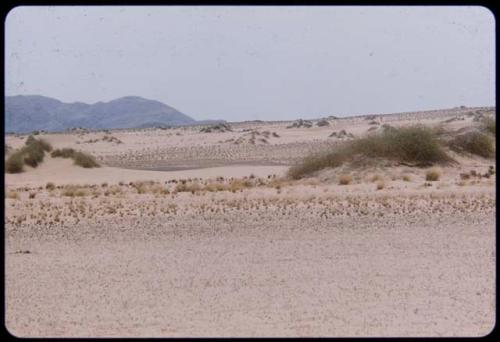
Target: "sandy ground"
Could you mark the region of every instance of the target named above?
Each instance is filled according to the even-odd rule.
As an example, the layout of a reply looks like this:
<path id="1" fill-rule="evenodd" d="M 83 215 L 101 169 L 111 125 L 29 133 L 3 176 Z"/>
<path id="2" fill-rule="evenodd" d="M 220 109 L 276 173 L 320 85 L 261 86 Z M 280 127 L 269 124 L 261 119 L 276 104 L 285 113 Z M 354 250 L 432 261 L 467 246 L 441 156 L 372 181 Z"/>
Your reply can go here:
<path id="1" fill-rule="evenodd" d="M 482 336 L 489 333 L 495 324 L 495 212 L 496 208 L 495 176 L 462 178 L 463 173 L 485 174 L 496 160 L 456 156 L 460 165 L 442 167 L 442 177 L 434 183 L 425 181 L 425 169 L 388 165 L 361 170 L 327 170 L 307 180 L 291 182 L 282 178 L 291 162 L 308 153 L 344 140 L 327 136 L 342 129 L 359 137 L 372 127 L 388 122 L 395 126 L 415 122 L 444 124 L 449 129 L 458 130 L 474 123 L 470 108 L 444 111 L 403 114 L 374 118 L 332 119 L 329 127 L 289 128 L 290 122 L 233 124 L 233 132 L 200 133 L 198 127 L 41 135 L 57 148 L 72 147 L 94 153 L 104 165 L 96 169 L 81 169 L 68 160 L 47 157 L 39 167 L 6 177 L 5 258 L 6 327 L 13 335 L 25 337 L 154 337 L 335 336 Z M 353 183 L 343 186 L 338 184 L 339 171 L 353 175 Z M 200 185 L 200 190 L 182 192 L 180 179 Z M 20 147 L 26 136 L 7 136 L 7 145 Z M 266 132 L 268 143 L 258 142 L 262 135 L 247 135 L 249 129 Z M 122 142 L 113 141 L 83 142 L 107 136 L 114 136 Z M 80 195 L 66 193 L 67 185 L 79 185 Z M 154 171 L 149 169 L 171 169 L 196 166 L 196 170 Z M 209 190 L 208 186 L 218 183 L 224 190 Z M 54 183 L 55 189 L 45 189 L 47 182 Z M 384 188 L 377 190 L 376 183 L 383 180 Z"/>

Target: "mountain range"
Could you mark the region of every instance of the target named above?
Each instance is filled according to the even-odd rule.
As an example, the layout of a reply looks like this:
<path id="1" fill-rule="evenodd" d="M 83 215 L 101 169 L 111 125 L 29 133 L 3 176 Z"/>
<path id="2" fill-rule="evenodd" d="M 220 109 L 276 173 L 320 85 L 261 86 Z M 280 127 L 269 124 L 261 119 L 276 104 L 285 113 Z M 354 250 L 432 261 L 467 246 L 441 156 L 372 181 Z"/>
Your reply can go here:
<path id="1" fill-rule="evenodd" d="M 5 131 L 19 133 L 31 132 L 35 130 L 56 131 L 61 131 L 72 128 L 104 129 L 125 128 L 140 128 L 160 126 L 175 126 L 223 122 L 223 120 L 213 120 L 197 121 L 189 116 L 161 102 L 136 96 L 126 96 L 107 102 L 98 102 L 94 104 L 88 104 L 80 102 L 65 103 L 53 98 L 37 95 L 18 95 L 16 96 L 6 96 L 5 101 Z"/>

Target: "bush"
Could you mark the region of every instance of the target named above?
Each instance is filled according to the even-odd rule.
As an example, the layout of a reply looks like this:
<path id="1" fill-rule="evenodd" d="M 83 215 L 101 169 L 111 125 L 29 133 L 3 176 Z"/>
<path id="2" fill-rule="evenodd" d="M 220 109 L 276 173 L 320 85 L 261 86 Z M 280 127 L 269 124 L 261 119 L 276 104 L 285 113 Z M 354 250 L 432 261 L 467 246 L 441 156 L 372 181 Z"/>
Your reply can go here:
<path id="1" fill-rule="evenodd" d="M 438 168 L 432 168 L 426 172 L 426 181 L 438 181 L 441 175 L 441 170 Z"/>
<path id="2" fill-rule="evenodd" d="M 9 156 L 10 157 L 6 160 L 5 165 L 7 173 L 20 173 L 24 171 L 23 166 L 24 162 L 23 157 L 23 155 L 18 151 Z"/>
<path id="3" fill-rule="evenodd" d="M 44 150 L 41 144 L 35 143 L 30 143 L 22 148 L 20 152 L 23 156 L 24 160 L 24 163 L 32 167 L 37 167 L 39 163 L 43 162 L 44 156 Z"/>
<path id="4" fill-rule="evenodd" d="M 85 168 L 89 168 L 100 167 L 100 166 L 94 158 L 90 155 L 86 154 L 82 152 L 77 152 L 74 154 L 73 161 L 74 159 L 74 164 Z"/>
<path id="5" fill-rule="evenodd" d="M 55 184 L 51 182 L 48 182 L 46 185 L 46 189 L 50 191 L 55 189 Z"/>
<path id="6" fill-rule="evenodd" d="M 64 148 L 62 149 L 58 149 L 54 150 L 51 154 L 52 157 L 57 158 L 55 157 L 69 158 L 73 158 L 74 155 L 76 151 L 74 149 L 70 148 Z"/>
<path id="7" fill-rule="evenodd" d="M 317 122 L 317 126 L 320 127 L 329 126 L 330 124 L 327 120 L 323 119 L 324 120 L 321 120 Z"/>
<path id="8" fill-rule="evenodd" d="M 495 155 L 493 139 L 487 135 L 480 132 L 468 132 L 470 133 L 463 134 L 456 137 L 450 141 L 450 148 L 458 152 L 464 152 L 473 154 L 481 156 L 485 158 L 490 158 Z"/>
<path id="9" fill-rule="evenodd" d="M 494 118 L 490 117 L 486 117 L 483 122 L 483 128 L 488 132 L 496 136 L 496 121 Z"/>
<path id="10" fill-rule="evenodd" d="M 298 179 L 313 172 L 329 167 L 334 168 L 339 166 L 348 161 L 352 161 L 357 156 L 361 156 L 371 158 L 383 158 L 397 161 L 401 163 L 411 163 L 417 166 L 427 166 L 436 163 L 450 162 L 452 160 L 442 149 L 436 136 L 436 132 L 432 129 L 421 125 L 409 126 L 411 127 L 399 128 L 385 129 L 378 133 L 373 133 L 365 137 L 345 143 L 334 150 L 307 157 L 300 163 L 290 168 L 288 175 L 294 179 Z"/>
<path id="11" fill-rule="evenodd" d="M 70 158 L 74 160 L 74 164 L 85 168 L 89 168 L 100 167 L 100 166 L 93 156 L 82 152 L 76 151 L 71 148 L 65 148 L 61 149 L 57 149 L 52 152 L 50 156 L 54 157 Z"/>

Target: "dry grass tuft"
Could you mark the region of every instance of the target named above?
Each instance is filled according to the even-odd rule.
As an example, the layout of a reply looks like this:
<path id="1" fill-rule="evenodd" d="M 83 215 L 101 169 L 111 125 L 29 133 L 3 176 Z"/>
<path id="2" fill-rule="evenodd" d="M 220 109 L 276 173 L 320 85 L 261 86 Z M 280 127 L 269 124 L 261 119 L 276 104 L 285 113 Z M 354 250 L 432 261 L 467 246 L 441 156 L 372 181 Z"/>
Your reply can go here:
<path id="1" fill-rule="evenodd" d="M 54 190 L 56 187 L 54 183 L 50 182 L 47 183 L 45 188 L 50 191 Z"/>
<path id="2" fill-rule="evenodd" d="M 426 181 L 438 181 L 440 178 L 442 174 L 442 173 L 441 169 L 437 168 L 430 168 L 426 173 L 426 178 L 425 176 Z"/>
<path id="3" fill-rule="evenodd" d="M 86 190 L 83 188 L 79 186 L 73 185 L 68 185 L 64 187 L 62 193 L 63 196 L 72 197 L 82 197 L 87 195 L 88 194 Z"/>
<path id="4" fill-rule="evenodd" d="M 13 199 L 19 199 L 19 195 L 16 191 L 12 190 L 10 190 L 6 192 L 6 198 Z"/>
<path id="5" fill-rule="evenodd" d="M 382 190 L 385 186 L 385 183 L 382 181 L 378 181 L 376 185 L 376 189 L 378 190 Z"/>
<path id="6" fill-rule="evenodd" d="M 347 185 L 351 183 L 353 179 L 353 177 L 351 175 L 347 174 L 341 174 L 339 178 L 339 185 Z"/>

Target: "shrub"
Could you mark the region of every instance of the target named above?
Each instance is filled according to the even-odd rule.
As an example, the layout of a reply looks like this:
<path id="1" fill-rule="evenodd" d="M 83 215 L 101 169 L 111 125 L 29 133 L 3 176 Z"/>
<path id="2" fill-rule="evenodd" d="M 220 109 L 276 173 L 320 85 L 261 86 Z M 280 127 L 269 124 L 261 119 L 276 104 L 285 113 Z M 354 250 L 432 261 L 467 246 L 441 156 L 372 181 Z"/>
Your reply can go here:
<path id="1" fill-rule="evenodd" d="M 323 119 L 317 122 L 317 126 L 320 127 L 329 126 L 330 124 L 327 120 Z"/>
<path id="2" fill-rule="evenodd" d="M 24 163 L 32 167 L 37 167 L 39 163 L 43 162 L 44 156 L 44 151 L 41 145 L 40 145 L 36 143 L 31 143 L 31 144 L 24 146 L 21 150 L 22 156 L 23 154 Z"/>
<path id="3" fill-rule="evenodd" d="M 494 148 L 494 143 L 492 138 L 487 135 L 480 132 L 469 132 L 464 134 L 457 136 L 450 141 L 450 148 L 458 152 L 464 152 L 472 154 L 481 156 L 485 158 L 489 158 L 493 157 L 495 153 Z"/>
<path id="4" fill-rule="evenodd" d="M 420 125 L 400 128 L 395 128 L 371 134 L 365 137 L 345 143 L 334 150 L 306 157 L 302 162 L 290 168 L 288 174 L 292 179 L 298 179 L 313 172 L 329 167 L 334 168 L 339 166 L 348 161 L 354 160 L 355 156 L 361 156 L 371 158 L 383 158 L 397 161 L 403 163 L 411 163 L 417 166 L 427 166 L 436 163 L 450 162 L 452 160 L 442 149 L 436 137 L 436 133 L 433 129 Z"/>
<path id="5" fill-rule="evenodd" d="M 485 130 L 486 131 L 496 136 L 496 121 L 494 118 L 490 117 L 486 117 L 483 122 L 483 127 Z"/>
<path id="6" fill-rule="evenodd" d="M 46 189 L 50 191 L 55 189 L 55 184 L 51 182 L 48 182 L 46 185 Z"/>
<path id="7" fill-rule="evenodd" d="M 62 149 L 57 149 L 53 151 L 52 150 L 51 156 L 55 158 L 56 157 L 69 158 L 73 158 L 74 155 L 76 151 L 74 149 L 70 148 L 64 148 Z"/>
<path id="8" fill-rule="evenodd" d="M 407 175 L 403 175 L 402 180 L 403 178 L 403 181 L 407 182 L 411 181 L 411 176 Z"/>
<path id="9" fill-rule="evenodd" d="M 89 168 L 100 167 L 100 166 L 94 158 L 90 155 L 86 154 L 82 152 L 75 152 L 73 160 L 74 160 L 74 164 L 85 168 Z"/>
<path id="10" fill-rule="evenodd" d="M 340 175 L 339 180 L 339 184 L 342 185 L 347 185 L 351 183 L 353 178 L 352 177 L 351 175 L 347 174 L 342 174 L 344 175 Z"/>
<path id="11" fill-rule="evenodd" d="M 442 171 L 438 168 L 432 168 L 426 172 L 426 181 L 437 181 L 440 179 Z"/>
<path id="12" fill-rule="evenodd" d="M 37 143 L 41 146 L 44 151 L 49 152 L 52 150 L 52 145 L 50 143 L 43 139 L 39 139 L 38 141 L 37 139 Z"/>
<path id="13" fill-rule="evenodd" d="M 69 148 L 60 149 L 54 150 L 51 154 L 52 157 L 70 158 L 74 160 L 74 164 L 85 168 L 89 168 L 100 167 L 100 166 L 94 158 L 94 157 L 88 154 Z"/>
<path id="14" fill-rule="evenodd" d="M 7 173 L 19 173 L 24 171 L 23 166 L 24 162 L 22 153 L 19 152 L 21 151 L 18 151 L 9 156 L 10 157 L 6 160 L 5 165 Z"/>

